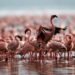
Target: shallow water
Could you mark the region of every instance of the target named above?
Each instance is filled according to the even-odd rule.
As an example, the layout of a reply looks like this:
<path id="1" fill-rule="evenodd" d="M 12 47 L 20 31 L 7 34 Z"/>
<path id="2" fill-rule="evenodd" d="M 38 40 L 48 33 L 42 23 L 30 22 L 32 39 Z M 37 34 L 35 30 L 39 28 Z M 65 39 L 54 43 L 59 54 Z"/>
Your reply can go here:
<path id="1" fill-rule="evenodd" d="M 29 63 L 31 62 L 27 62 L 24 60 L 17 60 L 9 61 L 8 63 L 2 62 L 0 62 L 0 75 L 75 75 L 75 60 L 73 59 L 74 60 L 70 60 L 69 62 L 66 60 L 59 61 L 61 60 L 58 61 L 54 60 L 48 60 L 41 62 L 35 62 Z"/>

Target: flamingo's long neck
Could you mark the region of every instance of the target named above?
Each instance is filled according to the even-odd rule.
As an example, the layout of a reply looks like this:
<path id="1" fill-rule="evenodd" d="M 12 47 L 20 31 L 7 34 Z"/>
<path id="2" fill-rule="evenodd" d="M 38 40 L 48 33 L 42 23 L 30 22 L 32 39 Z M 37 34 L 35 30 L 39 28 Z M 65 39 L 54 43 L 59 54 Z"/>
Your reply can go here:
<path id="1" fill-rule="evenodd" d="M 52 21 L 53 19 L 50 20 L 50 21 L 53 31 L 52 33 L 54 34 L 55 30 L 55 27 Z"/>

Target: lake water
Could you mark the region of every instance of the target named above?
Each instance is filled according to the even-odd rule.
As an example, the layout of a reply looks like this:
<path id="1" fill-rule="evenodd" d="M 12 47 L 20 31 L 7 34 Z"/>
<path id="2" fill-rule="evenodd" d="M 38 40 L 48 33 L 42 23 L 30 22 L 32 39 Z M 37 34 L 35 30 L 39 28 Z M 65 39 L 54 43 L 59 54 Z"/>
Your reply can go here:
<path id="1" fill-rule="evenodd" d="M 75 75 L 75 62 L 74 64 L 75 60 L 75 59 L 71 60 L 69 62 L 66 60 L 59 61 L 53 60 L 48 60 L 41 62 L 35 62 L 29 63 L 31 62 L 27 62 L 24 60 L 19 60 L 9 61 L 8 63 L 2 62 L 0 62 L 0 75 Z"/>

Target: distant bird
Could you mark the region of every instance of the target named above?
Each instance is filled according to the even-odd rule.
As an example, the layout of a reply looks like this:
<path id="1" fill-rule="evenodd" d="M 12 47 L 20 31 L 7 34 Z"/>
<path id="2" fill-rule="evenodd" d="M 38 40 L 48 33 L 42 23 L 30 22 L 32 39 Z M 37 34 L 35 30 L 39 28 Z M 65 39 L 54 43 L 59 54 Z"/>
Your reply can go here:
<path id="1" fill-rule="evenodd" d="M 34 48 L 34 44 L 33 46 L 31 42 L 33 41 L 30 40 L 31 32 L 31 31 L 28 27 L 25 31 L 25 39 L 24 43 L 22 47 L 17 53 L 19 54 L 24 58 L 25 55 L 28 54 L 29 54 L 30 59 L 32 59 Z"/>
<path id="2" fill-rule="evenodd" d="M 0 39 L 0 55 L 2 56 L 3 55 L 5 56 L 1 57 L 0 58 L 1 59 L 3 60 L 3 58 L 6 62 L 7 60 L 7 54 L 8 50 L 7 47 L 7 43 L 2 39 Z"/>
<path id="3" fill-rule="evenodd" d="M 71 36 L 72 35 L 66 35 L 64 41 L 65 39 L 65 45 L 67 49 L 68 57 L 69 59 L 70 55 L 71 50 L 72 52 L 73 46 L 73 41 L 71 40 L 73 40 Z"/>
<path id="4" fill-rule="evenodd" d="M 9 42 L 7 47 L 9 52 L 9 56 L 12 58 L 14 58 L 15 53 L 17 49 L 19 46 L 19 40 L 18 36 L 15 36 L 15 37 L 14 41 L 13 39 L 10 43 Z"/>
<path id="5" fill-rule="evenodd" d="M 53 53 L 54 52 L 56 54 L 55 56 L 57 59 L 57 54 L 59 54 L 67 51 L 67 49 L 64 43 L 56 41 L 51 40 L 48 46 L 48 49 L 51 49 Z M 61 55 L 60 56 L 61 58 Z"/>

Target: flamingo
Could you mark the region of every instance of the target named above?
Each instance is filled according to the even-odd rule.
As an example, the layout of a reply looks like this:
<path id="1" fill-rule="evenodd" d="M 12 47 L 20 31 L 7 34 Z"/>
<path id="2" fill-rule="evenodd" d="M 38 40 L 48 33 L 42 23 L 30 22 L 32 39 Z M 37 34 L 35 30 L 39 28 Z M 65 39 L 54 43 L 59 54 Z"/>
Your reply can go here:
<path id="1" fill-rule="evenodd" d="M 70 51 L 72 51 L 72 39 L 71 35 L 65 35 L 65 40 L 64 38 L 65 42 L 66 43 L 64 43 L 67 49 L 68 56 L 68 60 L 70 56 Z"/>
<path id="2" fill-rule="evenodd" d="M 6 40 L 8 37 L 8 35 L 6 35 L 5 30 L 4 28 L 1 29 L 0 42 L 0 54 L 3 55 L 3 59 L 5 59 L 6 63 L 8 59 L 7 56 L 8 51 L 7 47 L 8 43 L 7 44 Z"/>
<path id="3" fill-rule="evenodd" d="M 0 39 L 0 55 L 2 56 L 3 54 L 3 58 L 1 56 L 1 59 L 4 59 L 6 62 L 7 60 L 7 51 L 8 53 L 7 47 L 7 43 L 2 39 Z"/>
<path id="4" fill-rule="evenodd" d="M 31 35 L 31 31 L 28 27 L 25 31 L 25 39 L 24 43 L 22 47 L 22 48 L 16 53 L 21 54 L 22 57 L 24 58 L 25 55 L 30 53 L 29 58 L 30 56 L 30 61 L 31 59 L 33 54 L 32 54 L 34 50 L 34 44 L 33 46 L 31 42 L 32 42 L 30 39 Z"/>
<path id="5" fill-rule="evenodd" d="M 62 53 L 66 51 L 67 51 L 67 49 L 64 43 L 60 42 L 61 41 L 51 40 L 49 44 L 48 45 L 48 49 L 52 49 L 51 50 L 50 52 L 54 52 L 55 54 L 55 58 L 57 58 L 57 52 L 58 54 L 59 52 L 60 56 L 62 55 L 60 53 Z"/>
<path id="6" fill-rule="evenodd" d="M 38 49 L 39 51 L 39 59 L 42 58 L 43 52 L 44 50 L 45 52 L 44 48 L 45 50 L 45 47 L 49 40 L 51 40 L 52 37 L 55 31 L 55 26 L 54 26 L 52 21 L 53 21 L 54 18 L 58 18 L 57 17 L 56 15 L 52 15 L 50 19 L 51 24 L 50 28 L 45 27 L 41 26 L 39 28 L 37 36 L 37 41 L 36 46 L 37 44 L 36 49 L 36 53 Z"/>
<path id="7" fill-rule="evenodd" d="M 52 21 L 53 21 L 54 18 L 58 18 L 57 17 L 56 15 L 52 15 L 50 19 L 51 26 L 49 27 L 51 28 L 47 27 L 49 28 L 41 26 L 40 26 L 38 31 L 37 40 L 40 41 L 47 43 L 48 43 L 48 42 L 52 37 L 54 34 L 55 30 L 55 26 L 54 26 Z"/>
<path id="8" fill-rule="evenodd" d="M 75 34 L 71 34 L 71 50 L 69 50 L 74 52 L 75 50 Z M 75 56 L 74 54 L 73 56 Z"/>
<path id="9" fill-rule="evenodd" d="M 15 36 L 14 40 L 13 40 L 9 43 L 8 44 L 7 48 L 8 50 L 9 58 L 12 58 L 10 59 L 14 58 L 14 56 L 19 46 L 19 41 L 21 40 L 17 37 L 19 36 Z"/>
<path id="10" fill-rule="evenodd" d="M 57 39 L 54 40 L 53 38 L 50 42 L 48 46 L 50 49 L 52 49 L 52 52 L 64 53 L 65 54 L 66 51 L 68 53 L 68 58 L 69 58 L 69 52 L 72 51 L 72 49 L 73 47 L 72 47 L 73 45 L 72 45 L 72 39 L 70 35 L 63 35 L 63 36 L 61 36 L 63 38 L 63 40 L 58 37 Z M 62 54 L 60 54 L 60 57 Z M 59 33 L 60 35 L 61 33 Z M 65 36 L 63 37 L 63 36 Z M 59 40 L 58 39 L 59 38 Z M 65 55 L 64 56 L 65 57 Z M 56 36 L 56 35 L 55 36 Z M 59 35 L 58 35 L 59 36 Z"/>

